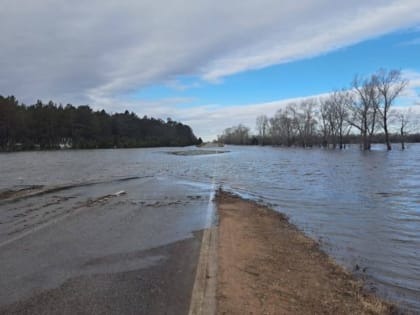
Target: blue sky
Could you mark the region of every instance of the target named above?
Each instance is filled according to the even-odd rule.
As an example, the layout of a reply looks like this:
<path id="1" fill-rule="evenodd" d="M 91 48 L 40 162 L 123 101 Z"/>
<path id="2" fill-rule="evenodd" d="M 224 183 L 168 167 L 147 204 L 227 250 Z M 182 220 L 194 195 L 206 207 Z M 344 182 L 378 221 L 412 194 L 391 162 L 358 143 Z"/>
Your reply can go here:
<path id="1" fill-rule="evenodd" d="M 355 0 L 349 1 L 315 0 L 226 0 L 222 3 L 209 0 L 116 0 L 66 1 L 0 0 L 0 37 L 3 43 L 0 53 L 0 95 L 12 95 L 29 105 L 38 99 L 62 103 L 85 104 L 111 112 L 132 111 L 141 116 L 146 115 L 164 119 L 168 117 L 189 124 L 197 135 L 207 140 L 213 139 L 226 128 L 241 123 L 254 127 L 256 116 L 263 114 L 270 116 L 287 103 L 293 100 L 324 95 L 335 89 L 347 88 L 355 74 L 367 75 L 382 67 L 388 69 L 399 69 L 411 83 L 404 96 L 397 101 L 400 106 L 411 106 L 417 102 L 420 82 L 420 0 Z"/>
<path id="2" fill-rule="evenodd" d="M 416 28 L 405 29 L 364 41 L 360 43 L 325 53 L 319 56 L 307 58 L 256 70 L 251 70 L 228 76 L 215 83 L 202 80 L 198 76 L 182 77 L 177 78 L 179 87 L 171 83 L 155 85 L 141 89 L 131 95 L 134 99 L 151 100 L 156 100 L 168 98 L 175 98 L 186 99 L 178 105 L 184 107 L 192 107 L 204 104 L 230 105 L 253 104 L 320 94 L 336 89 L 348 88 L 355 74 L 368 75 L 381 68 L 407 70 L 420 73 L 420 30 Z"/>

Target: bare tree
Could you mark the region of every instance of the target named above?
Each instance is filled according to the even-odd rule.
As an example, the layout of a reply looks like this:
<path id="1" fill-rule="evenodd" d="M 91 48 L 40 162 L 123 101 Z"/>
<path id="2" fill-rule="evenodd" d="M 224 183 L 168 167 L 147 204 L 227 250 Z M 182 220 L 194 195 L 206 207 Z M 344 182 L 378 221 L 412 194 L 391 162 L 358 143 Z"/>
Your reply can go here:
<path id="1" fill-rule="evenodd" d="M 300 102 L 299 109 L 298 117 L 299 121 L 298 126 L 302 127 L 300 129 L 299 127 L 302 145 L 304 147 L 313 146 L 313 137 L 315 136 L 316 130 L 317 121 L 315 118 L 315 113 L 314 108 L 315 110 L 316 103 L 315 99 L 307 99 Z"/>
<path id="2" fill-rule="evenodd" d="M 344 144 L 343 139 L 344 135 L 348 135 L 351 129 L 351 125 L 346 123 L 349 115 L 348 108 L 353 102 L 352 94 L 347 91 L 343 90 L 341 91 L 335 91 L 333 94 L 332 99 L 334 106 L 334 111 L 336 122 L 337 133 L 339 141 L 339 148 L 343 150 Z"/>
<path id="3" fill-rule="evenodd" d="M 279 117 L 281 114 L 281 110 L 278 110 L 275 115 L 275 116 L 269 119 L 269 126 L 268 133 L 272 143 L 276 145 L 278 145 L 282 144 L 281 141 L 281 126 Z"/>
<path id="4" fill-rule="evenodd" d="M 397 98 L 408 84 L 407 80 L 403 79 L 400 71 L 380 69 L 373 74 L 365 77 L 355 76 L 351 84 L 351 90 L 336 90 L 326 97 L 321 99 L 307 99 L 296 102 L 290 103 L 284 108 L 277 111 L 274 117 L 269 118 L 265 115 L 261 115 L 256 118 L 256 124 L 257 136 L 251 136 L 248 128 L 241 125 L 226 129 L 220 138 L 223 142 L 230 143 L 243 144 L 258 143 L 263 145 L 269 142 L 273 144 L 292 146 L 297 145 L 308 147 L 319 144 L 341 149 L 345 148 L 345 139 L 350 140 L 355 136 L 348 137 L 351 130 L 357 129 L 360 133 L 360 145 L 363 150 L 370 150 L 376 131 L 382 128 L 384 132 L 387 149 L 391 151 L 390 136 L 390 122 L 393 129 L 397 124 L 404 149 L 404 140 L 411 117 L 398 112 L 391 117 L 392 109 Z"/>
<path id="5" fill-rule="evenodd" d="M 379 95 L 379 101 L 377 105 L 377 110 L 381 119 L 381 124 L 385 134 L 385 142 L 388 150 L 392 149 L 390 142 L 389 135 L 388 124 L 389 116 L 389 112 L 396 99 L 407 86 L 409 81 L 402 78 L 400 70 L 392 70 L 388 71 L 384 69 L 379 69 L 372 77 L 372 82 L 376 87 L 378 91 Z"/>
<path id="6" fill-rule="evenodd" d="M 409 124 L 410 120 L 409 121 L 410 115 L 410 113 L 399 113 L 397 117 L 398 117 L 399 123 L 400 134 L 401 148 L 403 150 L 405 150 L 405 136 L 408 124 Z"/>
<path id="7" fill-rule="evenodd" d="M 265 115 L 261 115 L 256 118 L 256 126 L 259 136 L 260 144 L 263 145 L 264 145 L 265 141 L 265 139 L 269 123 L 269 120 L 267 116 Z"/>
<path id="8" fill-rule="evenodd" d="M 218 142 L 223 143 L 240 145 L 249 144 L 250 132 L 249 128 L 241 124 L 238 125 L 230 128 L 226 128 L 223 133 L 222 135 L 218 136 Z"/>
<path id="9" fill-rule="evenodd" d="M 375 82 L 372 77 L 362 79 L 356 75 L 352 83 L 353 92 L 352 101 L 349 107 L 350 114 L 347 120 L 348 123 L 356 128 L 360 131 L 362 143 L 361 143 L 363 150 L 370 150 L 371 146 L 371 139 L 374 133 L 377 122 L 377 113 L 380 95 L 377 88 Z"/>
<path id="10" fill-rule="evenodd" d="M 290 146 L 294 144 L 296 133 L 296 112 L 294 108 L 296 107 L 296 103 L 290 103 L 285 109 L 281 109 L 276 112 L 275 116 L 270 119 L 269 133 L 271 137 L 274 144 Z"/>
<path id="11" fill-rule="evenodd" d="M 320 100 L 321 129 L 324 139 L 324 145 L 326 146 L 330 141 L 335 149 L 338 141 L 340 149 L 343 149 L 344 145 L 343 141 L 344 135 L 350 133 L 351 125 L 347 123 L 349 116 L 348 108 L 349 108 L 353 101 L 352 96 L 348 91 L 343 90 L 341 91 L 335 91 L 327 97 Z"/>
<path id="12" fill-rule="evenodd" d="M 327 147 L 332 134 L 333 134 L 333 126 L 331 125 L 331 121 L 330 117 L 331 113 L 331 103 L 329 97 L 325 98 L 322 98 L 319 100 L 320 106 L 319 114 L 320 118 L 320 129 L 322 136 L 322 146 Z"/>
<path id="13" fill-rule="evenodd" d="M 304 147 L 312 146 L 317 132 L 316 128 L 317 122 L 315 113 L 316 101 L 313 99 L 309 99 L 296 103 L 289 103 L 286 108 L 278 110 L 275 116 L 269 120 L 270 124 L 269 133 L 273 143 L 290 146 L 296 144 L 298 144 Z"/>
<path id="14" fill-rule="evenodd" d="M 418 126 L 420 119 L 419 115 L 416 115 L 413 111 L 411 107 L 407 109 L 403 109 L 395 110 L 390 111 L 389 116 L 391 125 L 395 126 L 398 131 L 400 136 L 401 148 L 403 150 L 405 150 L 405 139 L 407 134 L 414 131 L 417 126 Z"/>

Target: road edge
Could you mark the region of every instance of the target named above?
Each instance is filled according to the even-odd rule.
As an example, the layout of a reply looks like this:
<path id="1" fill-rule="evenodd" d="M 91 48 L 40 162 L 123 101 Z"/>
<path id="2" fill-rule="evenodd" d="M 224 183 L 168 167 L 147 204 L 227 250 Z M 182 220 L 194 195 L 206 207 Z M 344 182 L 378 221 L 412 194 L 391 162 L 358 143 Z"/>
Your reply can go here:
<path id="1" fill-rule="evenodd" d="M 217 274 L 217 255 L 218 233 L 218 226 L 215 225 L 203 231 L 201 247 L 192 294 L 188 315 L 214 315 L 216 312 L 216 296 Z"/>

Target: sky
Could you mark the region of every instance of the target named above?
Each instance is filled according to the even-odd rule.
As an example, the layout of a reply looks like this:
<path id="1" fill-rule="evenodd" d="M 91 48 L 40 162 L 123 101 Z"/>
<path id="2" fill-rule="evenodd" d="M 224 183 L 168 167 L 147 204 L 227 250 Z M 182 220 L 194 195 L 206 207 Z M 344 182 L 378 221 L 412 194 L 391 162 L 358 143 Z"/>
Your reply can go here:
<path id="1" fill-rule="evenodd" d="M 109 112 L 133 111 L 140 116 L 145 115 L 165 119 L 169 117 L 190 125 L 196 134 L 206 140 L 212 140 L 226 128 L 241 123 L 254 128 L 256 116 L 263 114 L 270 116 L 287 103 L 299 99 L 324 95 L 335 89 L 348 88 L 355 74 L 368 75 L 380 68 L 399 69 L 411 83 L 397 103 L 402 107 L 414 106 L 419 102 L 420 84 L 420 0 L 360 0 L 348 1 L 326 0 L 226 0 L 222 2 L 207 0 L 118 0 L 67 1 L 63 0 L 0 0 L 0 95 L 14 95 L 26 104 L 33 104 L 38 100 L 77 105 L 88 104 L 95 109 L 104 109 Z"/>

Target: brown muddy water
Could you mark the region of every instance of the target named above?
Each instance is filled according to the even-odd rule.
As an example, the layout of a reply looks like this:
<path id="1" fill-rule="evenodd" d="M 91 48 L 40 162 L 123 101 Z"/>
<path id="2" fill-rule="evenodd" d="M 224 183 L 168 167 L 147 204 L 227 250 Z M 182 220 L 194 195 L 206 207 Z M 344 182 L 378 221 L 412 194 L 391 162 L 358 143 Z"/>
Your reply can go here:
<path id="1" fill-rule="evenodd" d="M 315 149 L 308 150 L 264 147 L 250 147 L 228 146 L 222 149 L 230 152 L 208 155 L 174 155 L 167 152 L 180 150 L 167 148 L 151 149 L 102 150 L 39 152 L 0 154 L 0 195 L 8 197 L 19 189 L 18 196 L 32 209 L 41 197 L 26 198 L 27 195 L 44 196 L 41 200 L 48 206 L 41 211 L 45 212 L 56 203 L 62 205 L 70 199 L 80 199 L 85 190 L 103 192 L 99 187 L 105 185 L 114 193 L 122 187 L 125 180 L 135 179 L 130 185 L 136 185 L 136 180 L 143 181 L 152 179 L 158 183 L 147 193 L 155 195 L 149 203 L 161 202 L 170 191 L 170 201 L 179 208 L 188 195 L 204 195 L 221 185 L 226 189 L 268 205 L 290 217 L 291 221 L 312 237 L 320 241 L 324 249 L 336 259 L 359 277 L 365 279 L 369 289 L 411 311 L 420 313 L 420 146 L 412 144 L 406 151 L 394 150 L 386 153 L 381 146 L 375 146 L 371 152 L 361 152 L 356 146 L 342 151 Z M 0 238 L 16 226 L 6 224 L 14 210 L 11 204 L 2 200 L 0 204 Z M 47 194 L 52 189 L 65 189 L 72 186 L 71 194 L 64 195 L 65 200 L 54 200 L 54 194 Z M 103 197 L 99 193 L 90 202 L 100 202 Z M 158 182 L 165 183 L 160 194 Z"/>

